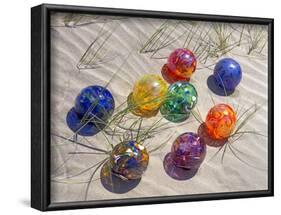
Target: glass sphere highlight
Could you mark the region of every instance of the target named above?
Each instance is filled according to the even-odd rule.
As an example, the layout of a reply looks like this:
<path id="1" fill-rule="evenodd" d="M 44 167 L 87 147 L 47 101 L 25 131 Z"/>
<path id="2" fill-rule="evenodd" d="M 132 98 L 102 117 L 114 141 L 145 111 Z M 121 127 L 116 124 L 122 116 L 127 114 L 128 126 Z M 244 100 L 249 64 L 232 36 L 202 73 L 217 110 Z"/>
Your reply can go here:
<path id="1" fill-rule="evenodd" d="M 190 132 L 186 132 L 177 137 L 172 146 L 171 152 L 171 156 L 174 162 L 175 166 L 180 167 L 186 169 L 198 169 L 203 161 L 205 157 L 206 153 L 206 146 L 204 142 L 196 133 Z"/>
<path id="2" fill-rule="evenodd" d="M 112 151 L 110 157 L 110 164 L 113 172 L 120 176 L 121 178 L 130 179 L 140 179 L 147 168 L 149 161 L 149 155 L 145 147 L 135 141 L 128 141 L 126 142 L 122 142 L 116 145 Z"/>
<path id="3" fill-rule="evenodd" d="M 237 87 L 240 82 L 242 78 L 242 70 L 238 62 L 231 58 L 224 58 L 217 63 L 214 69 L 214 73 L 213 74 L 215 78 L 216 82 L 219 87 L 224 89 L 227 91 L 233 91 Z"/>
<path id="4" fill-rule="evenodd" d="M 192 75 L 195 71 L 196 70 L 197 62 L 196 58 L 192 52 L 192 51 L 182 48 L 180 48 L 173 51 L 168 58 L 167 64 L 163 66 L 162 71 L 162 75 L 165 80 L 169 83 L 173 83 L 177 81 L 189 81 Z"/>
<path id="5" fill-rule="evenodd" d="M 169 121 L 174 122 L 182 122 L 186 120 L 189 116 L 190 115 L 190 111 L 194 108 L 196 104 L 198 99 L 198 95 L 196 90 L 194 86 L 191 84 L 187 82 L 183 81 L 178 81 L 180 82 L 176 82 L 170 86 L 168 90 L 167 97 L 163 103 L 160 108 L 160 111 L 163 117 Z"/>
<path id="6" fill-rule="evenodd" d="M 226 104 L 218 104 L 211 108 L 208 113 L 205 121 L 207 133 L 209 134 L 211 138 L 216 139 L 224 139 L 229 137 L 233 131 L 235 127 L 237 119 L 236 114 L 232 107 Z"/>

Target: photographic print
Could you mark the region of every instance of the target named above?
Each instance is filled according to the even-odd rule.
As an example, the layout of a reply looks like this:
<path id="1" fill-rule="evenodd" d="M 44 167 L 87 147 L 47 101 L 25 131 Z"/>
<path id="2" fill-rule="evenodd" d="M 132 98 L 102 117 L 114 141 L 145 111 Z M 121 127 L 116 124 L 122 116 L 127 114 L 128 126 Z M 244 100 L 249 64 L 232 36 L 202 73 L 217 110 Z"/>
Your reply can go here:
<path id="1" fill-rule="evenodd" d="M 50 91 L 49 184 L 50 204 L 85 202 L 127 201 L 144 199 L 167 197 L 175 198 L 205 195 L 267 191 L 271 188 L 269 174 L 270 126 L 271 122 L 269 118 L 271 109 L 269 97 L 270 91 L 270 63 L 269 25 L 243 22 L 215 21 L 192 19 L 145 17 L 138 16 L 80 12 L 54 10 L 49 12 L 49 57 Z"/>

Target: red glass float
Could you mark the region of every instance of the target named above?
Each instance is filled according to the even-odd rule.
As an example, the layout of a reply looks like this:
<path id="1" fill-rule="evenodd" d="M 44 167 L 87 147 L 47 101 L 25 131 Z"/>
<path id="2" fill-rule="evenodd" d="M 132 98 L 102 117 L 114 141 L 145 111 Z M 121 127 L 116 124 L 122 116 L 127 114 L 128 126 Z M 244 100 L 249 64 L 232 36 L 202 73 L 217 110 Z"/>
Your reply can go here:
<path id="1" fill-rule="evenodd" d="M 192 52 L 192 51 L 183 48 L 179 48 L 179 49 L 174 50 L 170 55 L 166 64 L 162 67 L 162 71 L 161 72 L 164 79 L 169 83 L 173 83 L 177 81 L 189 81 L 191 76 L 195 72 L 197 64 L 197 62 L 196 58 Z"/>

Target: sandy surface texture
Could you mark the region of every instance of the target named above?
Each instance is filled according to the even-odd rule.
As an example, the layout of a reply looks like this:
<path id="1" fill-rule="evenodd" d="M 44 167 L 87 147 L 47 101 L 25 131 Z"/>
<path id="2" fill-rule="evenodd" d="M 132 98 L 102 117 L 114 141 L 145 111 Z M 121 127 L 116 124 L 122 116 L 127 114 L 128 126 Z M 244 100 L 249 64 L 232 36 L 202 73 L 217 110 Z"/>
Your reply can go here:
<path id="1" fill-rule="evenodd" d="M 198 67 L 190 82 L 196 87 L 199 96 L 197 106 L 203 120 L 214 102 L 231 104 L 241 114 L 255 103 L 261 107 L 242 129 L 246 131 L 253 131 L 253 133 L 246 134 L 231 144 L 236 148 L 235 154 L 228 148 L 216 154 L 219 148 L 207 146 L 207 154 L 204 162 L 194 177 L 187 180 L 176 180 L 167 175 L 163 167 L 163 161 L 166 155 L 170 150 L 173 140 L 182 133 L 189 131 L 196 132 L 200 125 L 192 115 L 186 122 L 179 124 L 169 123 L 170 129 L 163 130 L 153 138 L 145 141 L 148 149 L 152 149 L 169 139 L 165 146 L 150 154 L 149 167 L 139 182 L 130 185 L 132 189 L 121 186 L 119 193 L 111 192 L 102 185 L 100 177 L 100 167 L 92 178 L 91 176 L 95 169 L 94 165 L 107 157 L 102 154 L 76 154 L 72 152 L 91 152 L 91 151 L 61 138 L 52 135 L 51 150 L 51 202 L 84 201 L 87 181 L 91 180 L 86 200 L 97 200 L 180 195 L 257 190 L 266 190 L 268 185 L 267 171 L 268 141 L 266 137 L 254 133 L 267 135 L 268 124 L 267 81 L 268 77 L 267 46 L 267 29 L 259 26 L 249 26 L 234 24 L 223 24 L 185 21 L 124 17 L 113 17 L 86 15 L 76 15 L 57 13 L 51 15 L 51 133 L 72 139 L 73 133 L 66 125 L 66 113 L 73 107 L 75 99 L 81 89 L 91 85 L 97 85 L 106 86 L 112 92 L 117 106 L 125 102 L 132 89 L 134 84 L 143 74 L 152 73 L 161 75 L 161 67 L 166 63 L 168 55 L 176 48 L 185 47 L 193 50 L 198 59 Z M 207 82 L 209 77 L 213 73 L 214 63 L 224 57 L 231 57 L 240 63 L 243 71 L 243 79 L 233 94 L 227 97 L 218 95 L 209 89 Z M 92 137 L 78 137 L 78 141 L 109 150 L 106 137 L 100 133 Z M 214 29 L 220 29 L 228 47 L 226 50 L 214 50 L 220 40 L 217 33 Z M 259 36 L 259 32 L 263 34 L 257 48 L 251 49 L 255 35 Z M 144 126 L 148 126 L 161 118 L 160 112 L 157 116 L 144 121 Z M 211 43 L 209 51 L 203 49 L 205 43 Z M 116 145 L 119 140 L 115 137 L 109 140 Z M 157 37 L 150 37 L 158 32 Z M 161 123 L 167 122 L 164 118 Z"/>

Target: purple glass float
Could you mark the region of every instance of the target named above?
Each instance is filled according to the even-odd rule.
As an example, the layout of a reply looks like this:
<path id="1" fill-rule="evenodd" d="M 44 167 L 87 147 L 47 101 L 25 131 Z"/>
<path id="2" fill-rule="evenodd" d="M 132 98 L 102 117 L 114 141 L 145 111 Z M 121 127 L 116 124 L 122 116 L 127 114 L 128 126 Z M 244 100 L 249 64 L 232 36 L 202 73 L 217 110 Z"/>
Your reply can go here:
<path id="1" fill-rule="evenodd" d="M 171 151 L 174 162 L 177 167 L 181 167 L 186 169 L 190 169 L 199 168 L 205 157 L 206 153 L 206 146 L 205 144 L 200 137 L 196 134 L 191 132 L 187 132 L 180 135 L 173 143 Z"/>
<path id="2" fill-rule="evenodd" d="M 180 135 L 174 142 L 171 149 L 171 152 L 166 155 L 164 162 L 164 167 L 167 174 L 172 177 L 176 179 L 181 180 L 187 179 L 193 177 L 202 163 L 205 157 L 206 153 L 206 146 L 203 140 L 195 133 L 188 132 Z"/>

